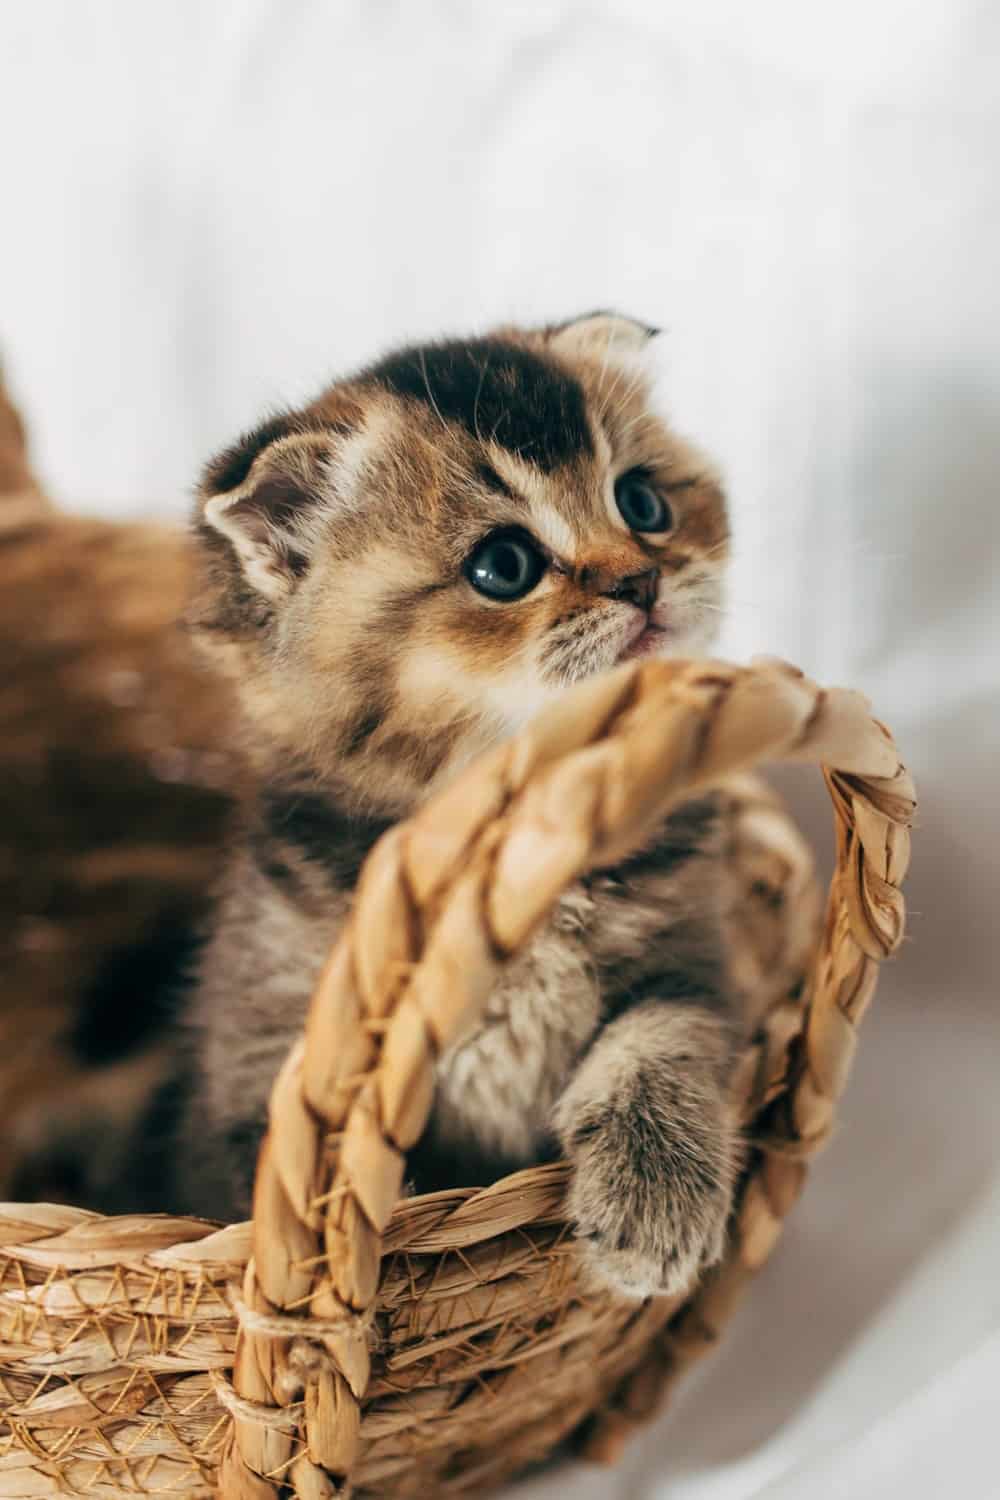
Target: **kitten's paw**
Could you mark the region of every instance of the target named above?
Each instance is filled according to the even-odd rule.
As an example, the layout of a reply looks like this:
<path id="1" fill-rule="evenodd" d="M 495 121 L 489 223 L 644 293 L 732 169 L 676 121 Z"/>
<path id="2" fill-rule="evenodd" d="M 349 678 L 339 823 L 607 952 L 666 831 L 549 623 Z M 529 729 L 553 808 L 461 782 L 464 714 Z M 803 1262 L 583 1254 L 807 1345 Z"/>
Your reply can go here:
<path id="1" fill-rule="evenodd" d="M 568 1197 L 568 1212 L 579 1240 L 583 1262 L 592 1280 L 622 1296 L 639 1299 L 654 1295 L 673 1295 L 692 1287 L 702 1272 L 722 1258 L 732 1194 L 734 1150 L 723 1121 L 710 1119 L 700 1126 L 650 1128 L 651 1123 L 616 1110 L 599 1121 L 585 1122 L 569 1140 L 574 1170 Z"/>

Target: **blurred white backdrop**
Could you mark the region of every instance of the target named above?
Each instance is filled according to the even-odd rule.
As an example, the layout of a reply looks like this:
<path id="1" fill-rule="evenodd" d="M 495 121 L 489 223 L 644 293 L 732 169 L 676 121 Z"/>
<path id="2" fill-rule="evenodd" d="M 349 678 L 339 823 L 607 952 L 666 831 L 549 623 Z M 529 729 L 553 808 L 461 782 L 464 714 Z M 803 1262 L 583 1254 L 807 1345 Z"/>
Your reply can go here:
<path id="1" fill-rule="evenodd" d="M 720 458 L 730 484 L 738 548 L 727 654 L 783 653 L 820 677 L 862 687 L 897 732 L 923 797 L 911 884 L 912 942 L 884 981 L 835 1142 L 725 1346 L 611 1475 L 582 1470 L 532 1481 L 525 1496 L 673 1500 L 984 1496 L 998 1493 L 988 1388 L 1000 1389 L 1000 1027 L 996 1005 L 1000 679 L 1000 10 L 988 0 L 843 0 L 839 7 L 730 0 L 405 0 L 159 0 L 2 0 L 0 346 L 11 382 L 32 420 L 40 469 L 66 506 L 112 514 L 184 515 L 199 463 L 268 405 L 311 393 L 324 379 L 400 339 L 613 306 L 662 325 L 663 390 L 677 423 Z"/>

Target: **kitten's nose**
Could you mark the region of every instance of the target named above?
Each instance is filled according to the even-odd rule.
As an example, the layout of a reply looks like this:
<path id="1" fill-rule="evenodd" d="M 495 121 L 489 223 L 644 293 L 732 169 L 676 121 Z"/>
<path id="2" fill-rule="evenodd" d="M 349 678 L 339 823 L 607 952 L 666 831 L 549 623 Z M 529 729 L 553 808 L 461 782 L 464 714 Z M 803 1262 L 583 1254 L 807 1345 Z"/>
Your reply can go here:
<path id="1" fill-rule="evenodd" d="M 648 612 L 655 602 L 658 587 L 659 571 L 656 567 L 618 579 L 612 587 L 606 590 L 606 596 L 631 603 Z"/>

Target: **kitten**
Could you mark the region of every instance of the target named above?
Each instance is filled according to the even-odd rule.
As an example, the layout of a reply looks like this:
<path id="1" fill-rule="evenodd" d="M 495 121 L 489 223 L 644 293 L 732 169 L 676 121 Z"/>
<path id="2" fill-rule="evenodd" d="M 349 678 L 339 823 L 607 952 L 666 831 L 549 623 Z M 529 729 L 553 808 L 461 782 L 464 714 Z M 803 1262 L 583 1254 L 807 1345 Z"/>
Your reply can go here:
<path id="1" fill-rule="evenodd" d="M 602 312 L 558 326 L 406 349 L 331 387 L 308 407 L 273 418 L 208 465 L 195 519 L 205 566 L 193 624 L 238 686 L 259 787 L 226 870 L 195 987 L 192 1021 L 197 1056 L 186 1114 L 180 1206 L 217 1215 L 245 1214 L 271 1080 L 303 1021 L 313 982 L 347 912 L 361 862 L 379 834 L 498 738 L 512 733 L 567 685 L 630 657 L 658 653 L 702 654 L 716 635 L 728 534 L 723 493 L 703 459 L 671 433 L 651 408 L 648 348 L 654 329 Z M 479 1182 L 561 1152 L 574 1164 L 568 1207 L 590 1268 L 606 1284 L 634 1297 L 678 1289 L 721 1254 L 738 1152 L 726 1091 L 738 1029 L 723 983 L 715 811 L 709 798 L 680 810 L 649 849 L 571 889 L 529 951 L 510 965 L 480 1024 L 441 1058 L 432 1122 L 412 1164 L 417 1187 Z"/>

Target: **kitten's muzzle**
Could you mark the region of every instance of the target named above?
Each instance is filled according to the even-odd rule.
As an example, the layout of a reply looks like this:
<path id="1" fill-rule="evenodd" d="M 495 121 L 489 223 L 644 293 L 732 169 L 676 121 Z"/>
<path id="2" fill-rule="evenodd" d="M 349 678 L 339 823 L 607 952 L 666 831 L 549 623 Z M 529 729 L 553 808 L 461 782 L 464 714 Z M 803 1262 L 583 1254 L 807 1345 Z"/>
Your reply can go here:
<path id="1" fill-rule="evenodd" d="M 621 578 L 603 592 L 606 597 L 632 604 L 649 614 L 655 604 L 659 581 L 659 570 L 655 567 L 642 572 Z"/>

